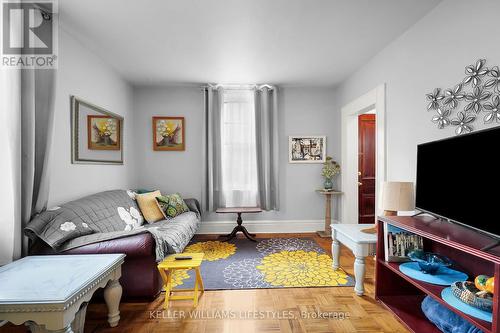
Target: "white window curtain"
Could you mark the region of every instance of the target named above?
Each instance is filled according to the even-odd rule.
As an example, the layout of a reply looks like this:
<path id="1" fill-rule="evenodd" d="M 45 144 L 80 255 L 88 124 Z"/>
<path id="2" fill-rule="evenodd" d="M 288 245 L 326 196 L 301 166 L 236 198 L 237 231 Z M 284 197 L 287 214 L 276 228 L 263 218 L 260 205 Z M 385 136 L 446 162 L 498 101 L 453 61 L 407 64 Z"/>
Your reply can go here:
<path id="1" fill-rule="evenodd" d="M 225 207 L 258 207 L 259 199 L 257 165 L 256 135 L 254 94 L 253 90 L 228 89 L 223 92 L 223 103 L 221 115 L 221 161 L 222 203 Z"/>

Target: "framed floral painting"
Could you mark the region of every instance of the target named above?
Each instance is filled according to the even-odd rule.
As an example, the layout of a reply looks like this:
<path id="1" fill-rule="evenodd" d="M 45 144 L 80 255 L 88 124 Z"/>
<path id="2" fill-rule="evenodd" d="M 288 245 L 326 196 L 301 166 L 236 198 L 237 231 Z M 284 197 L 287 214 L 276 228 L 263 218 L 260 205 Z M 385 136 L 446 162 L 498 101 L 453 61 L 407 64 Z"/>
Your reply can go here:
<path id="1" fill-rule="evenodd" d="M 123 164 L 123 147 L 124 143 L 123 139 L 124 119 L 123 117 L 91 103 L 83 100 L 75 96 L 71 96 L 71 137 L 72 143 L 71 148 L 71 160 L 73 164 Z"/>
<path id="2" fill-rule="evenodd" d="M 95 150 L 120 150 L 121 139 L 120 134 L 121 130 L 120 125 L 120 119 L 104 115 L 87 115 L 88 149 Z"/>
<path id="3" fill-rule="evenodd" d="M 158 151 L 185 151 L 185 130 L 184 117 L 157 117 L 153 117 L 152 127 L 153 135 L 153 150 Z"/>

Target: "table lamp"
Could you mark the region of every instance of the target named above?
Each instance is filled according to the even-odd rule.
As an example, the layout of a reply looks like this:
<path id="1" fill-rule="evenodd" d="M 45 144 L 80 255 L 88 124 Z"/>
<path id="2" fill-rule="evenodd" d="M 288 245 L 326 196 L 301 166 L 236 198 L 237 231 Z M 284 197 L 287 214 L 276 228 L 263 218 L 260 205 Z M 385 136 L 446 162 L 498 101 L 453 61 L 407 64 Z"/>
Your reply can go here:
<path id="1" fill-rule="evenodd" d="M 399 211 L 411 211 L 415 209 L 414 190 L 413 182 L 399 182 L 391 181 L 382 183 L 381 195 L 381 199 L 380 201 L 384 216 L 396 216 Z M 376 233 L 377 225 L 373 227 L 361 230 L 366 233 Z"/>

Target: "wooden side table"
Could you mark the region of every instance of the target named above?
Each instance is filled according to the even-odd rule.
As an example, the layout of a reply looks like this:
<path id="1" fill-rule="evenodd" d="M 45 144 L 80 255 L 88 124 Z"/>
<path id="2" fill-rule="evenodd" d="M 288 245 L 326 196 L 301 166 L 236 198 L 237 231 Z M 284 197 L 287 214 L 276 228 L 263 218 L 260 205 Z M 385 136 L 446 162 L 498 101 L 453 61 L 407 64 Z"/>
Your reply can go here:
<path id="1" fill-rule="evenodd" d="M 262 212 L 262 209 L 258 207 L 231 207 L 229 208 L 220 208 L 216 210 L 216 213 L 236 213 L 238 217 L 237 218 L 237 225 L 230 234 L 222 236 L 226 241 L 236 237 L 237 232 L 240 231 L 244 234 L 246 238 L 252 241 L 256 242 L 255 235 L 248 232 L 247 230 L 242 224 L 243 221 L 241 217 L 242 213 L 258 213 Z"/>
<path id="2" fill-rule="evenodd" d="M 318 235 L 323 238 L 327 238 L 331 237 L 331 230 L 330 225 L 332 224 L 331 217 L 331 206 L 332 196 L 336 195 L 340 195 L 344 193 L 343 192 L 335 191 L 328 191 L 323 189 L 320 189 L 315 191 L 325 196 L 325 224 L 324 231 L 317 231 Z"/>
<path id="3" fill-rule="evenodd" d="M 196 307 L 198 303 L 198 296 L 199 292 L 204 293 L 204 287 L 202 277 L 199 269 L 205 253 L 183 253 L 179 254 L 170 255 L 159 264 L 158 265 L 158 269 L 164 283 L 165 293 L 164 308 L 167 308 L 170 300 L 193 300 L 193 306 Z M 172 285 L 172 275 L 175 270 L 180 270 L 182 269 L 193 269 L 196 275 L 193 289 L 176 289 L 175 292 L 193 292 L 192 295 L 175 296 L 170 294 L 174 292 Z M 175 257 L 182 257 L 185 256 L 189 256 L 193 259 L 185 260 L 176 260 Z"/>

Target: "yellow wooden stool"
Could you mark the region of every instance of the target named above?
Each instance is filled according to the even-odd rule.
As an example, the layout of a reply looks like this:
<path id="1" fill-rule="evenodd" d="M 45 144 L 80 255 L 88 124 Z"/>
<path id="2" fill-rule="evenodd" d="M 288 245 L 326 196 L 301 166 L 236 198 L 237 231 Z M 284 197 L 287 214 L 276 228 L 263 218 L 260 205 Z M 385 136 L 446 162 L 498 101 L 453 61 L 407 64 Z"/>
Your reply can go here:
<path id="1" fill-rule="evenodd" d="M 198 292 L 204 293 L 204 288 L 203 283 L 199 268 L 203 259 L 204 255 L 203 253 L 182 253 L 171 255 L 166 258 L 158 265 L 158 269 L 162 278 L 164 284 L 165 294 L 164 308 L 168 307 L 169 300 L 193 300 L 193 306 L 196 307 L 198 303 Z M 181 270 L 184 269 L 194 269 L 195 273 L 194 289 L 177 289 L 173 290 L 172 283 L 172 275 L 175 270 Z M 170 293 L 177 292 L 188 292 L 193 291 L 193 295 L 181 296 L 174 296 Z M 184 257 L 189 255 L 193 259 L 185 260 L 176 260 L 175 257 Z"/>

